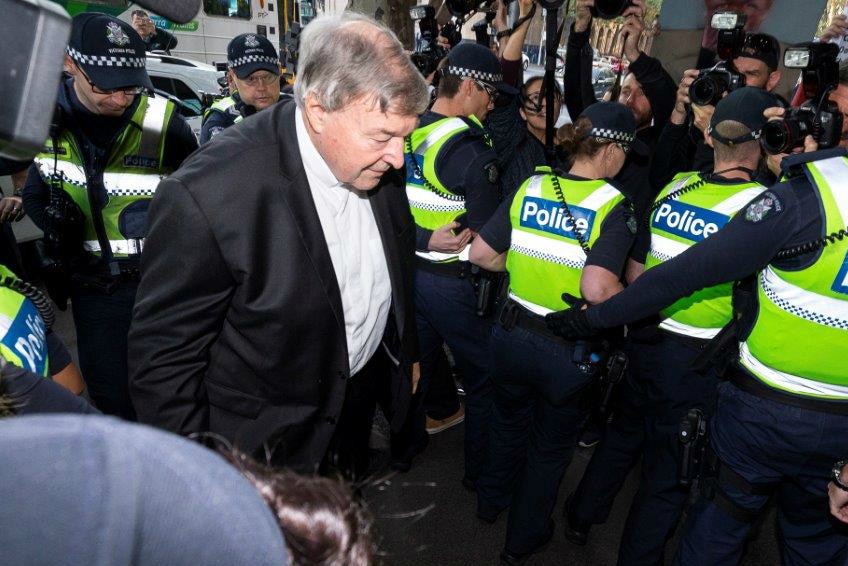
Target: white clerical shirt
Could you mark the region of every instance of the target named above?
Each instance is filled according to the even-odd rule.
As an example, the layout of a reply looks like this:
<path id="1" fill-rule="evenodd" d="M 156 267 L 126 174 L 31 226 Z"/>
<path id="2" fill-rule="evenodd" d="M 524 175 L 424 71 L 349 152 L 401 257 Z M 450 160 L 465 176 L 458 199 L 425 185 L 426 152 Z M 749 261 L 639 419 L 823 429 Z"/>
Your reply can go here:
<path id="1" fill-rule="evenodd" d="M 354 375 L 364 367 L 379 346 L 385 330 L 391 303 L 391 287 L 386 259 L 377 225 L 366 191 L 360 191 L 337 180 L 309 137 L 301 110 L 297 109 L 296 117 L 296 132 L 299 148 L 307 178 L 327 244 L 340 291 L 344 315 L 350 375 Z"/>

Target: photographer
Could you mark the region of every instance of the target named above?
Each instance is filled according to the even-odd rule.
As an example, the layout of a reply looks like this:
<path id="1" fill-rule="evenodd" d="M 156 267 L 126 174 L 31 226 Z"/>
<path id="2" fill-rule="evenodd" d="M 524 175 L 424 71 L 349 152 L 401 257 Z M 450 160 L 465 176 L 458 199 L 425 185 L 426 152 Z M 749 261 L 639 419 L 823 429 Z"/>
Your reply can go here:
<path id="1" fill-rule="evenodd" d="M 690 87 L 702 72 L 696 69 L 685 70 L 679 85 L 674 108 L 669 121 L 664 128 L 657 144 L 657 149 L 651 168 L 651 182 L 656 186 L 666 185 L 675 174 L 685 170 L 709 170 L 713 164 L 713 150 L 704 142 L 704 131 L 709 123 L 716 106 L 693 104 L 690 99 Z M 782 73 L 778 70 L 781 46 L 775 38 L 766 34 L 746 34 L 738 56 L 732 59 L 732 68 L 745 77 L 745 86 L 760 88 L 771 93 L 778 84 Z M 764 167 L 759 166 L 756 177 L 757 181 L 767 186 L 772 184 L 775 179 Z M 779 105 L 789 106 L 783 99 L 778 97 Z"/>
<path id="2" fill-rule="evenodd" d="M 786 179 L 755 198 L 717 233 L 638 278 L 631 286 L 605 303 L 577 312 L 571 310 L 549 316 L 551 328 L 564 337 L 575 338 L 641 319 L 705 288 L 755 276 L 757 299 L 737 314 L 739 354 L 729 371 L 730 381 L 719 384 L 717 408 L 710 429 L 711 445 L 718 460 L 715 487 L 690 512 L 675 563 L 688 566 L 738 564 L 748 535 L 772 494 L 778 493 L 778 514 L 784 562 L 794 564 L 843 564 L 848 556 L 848 539 L 835 528 L 827 513 L 827 487 L 833 462 L 843 456 L 848 426 L 848 379 L 843 368 L 848 339 L 848 284 L 845 266 L 848 242 L 844 237 L 848 207 L 842 187 L 848 175 L 848 153 L 842 148 L 819 151 L 810 135 L 805 140 L 805 153 L 784 158 L 781 169 Z"/>
<path id="3" fill-rule="evenodd" d="M 545 148 L 546 102 L 543 90 L 543 76 L 536 76 L 522 84 L 522 52 L 525 38 L 535 12 L 533 0 L 519 0 L 519 18 L 516 26 L 511 30 L 499 31 L 498 36 L 504 36 L 501 60 L 505 82 L 520 88 L 518 95 L 505 95 L 488 117 L 487 123 L 501 164 L 500 191 L 501 199 L 513 194 L 520 184 L 531 175 L 537 166 L 546 164 Z M 555 83 L 554 124 L 559 118 L 562 101 L 562 93 L 559 85 Z M 505 7 L 500 3 L 499 14 L 505 13 Z M 499 18 L 495 18 L 495 25 L 499 24 Z M 557 163 L 559 167 L 566 163 Z"/>
<path id="4" fill-rule="evenodd" d="M 605 523 L 618 490 L 641 453 L 642 457 L 640 488 L 630 508 L 619 550 L 618 565 L 662 565 L 665 546 L 680 518 L 688 494 L 678 483 L 678 427 L 682 419 L 692 407 L 710 415 L 718 379 L 714 370 L 703 375 L 690 368 L 701 351 L 732 318 L 730 284 L 706 289 L 662 311 L 658 321 L 636 333 L 630 332 L 629 375 L 618 393 L 618 407 L 577 488 L 567 505 L 568 537 L 579 544 L 585 544 L 590 524 Z M 635 259 L 650 271 L 719 230 L 737 211 L 766 188 L 750 180 L 762 152 L 757 139 L 765 122 L 764 111 L 775 104 L 773 97 L 759 89 L 745 88 L 736 90 L 719 103 L 706 139 L 715 153 L 716 171 L 683 173 L 661 191 L 650 209 L 649 249 L 636 250 Z M 674 221 L 683 215 L 690 217 L 685 221 Z"/>
<path id="5" fill-rule="evenodd" d="M 200 138 L 201 146 L 232 125 L 242 121 L 246 117 L 276 104 L 280 98 L 280 63 L 277 51 L 271 42 L 263 36 L 252 34 L 241 34 L 232 39 L 228 45 L 227 52 L 228 66 L 227 77 L 234 90 L 231 95 L 215 102 L 204 114 Z"/>
<path id="6" fill-rule="evenodd" d="M 194 135 L 171 102 L 143 94 L 153 88 L 144 66 L 145 56 L 143 41 L 127 23 L 103 14 L 86 13 L 75 16 L 65 62 L 66 76 L 60 85 L 55 122 L 51 135 L 29 171 L 22 198 L 28 214 L 46 236 L 47 252 L 42 264 L 50 266 L 56 285 L 50 290 L 61 305 L 71 296 L 81 370 L 94 403 L 105 413 L 134 418 L 127 382 L 127 337 L 138 284 L 140 255 L 147 229 L 147 208 L 161 178 L 178 168 L 184 158 L 198 147 Z"/>
<path id="7" fill-rule="evenodd" d="M 170 55 L 170 50 L 176 48 L 178 41 L 173 34 L 163 29 L 157 28 L 147 12 L 138 9 L 131 12 L 131 25 L 141 37 L 145 44 L 147 51 L 163 51 Z"/>
<path id="8" fill-rule="evenodd" d="M 638 46 L 640 37 L 644 30 L 643 16 L 645 9 L 645 0 L 633 0 L 632 5 L 624 10 L 624 55 L 630 62 L 627 74 L 622 79 L 621 91 L 617 101 L 631 109 L 637 122 L 637 137 L 649 150 L 645 156 L 636 151 L 630 155 L 624 167 L 615 179 L 624 192 L 635 204 L 637 212 L 641 212 L 656 192 L 649 182 L 650 165 L 657 139 L 674 106 L 675 92 L 674 81 L 663 68 L 660 61 L 639 51 Z M 591 71 L 594 53 L 589 43 L 592 20 L 590 8 L 594 7 L 594 0 L 576 0 L 576 18 L 569 35 L 565 66 L 564 84 L 565 102 L 570 116 L 578 116 L 585 107 L 596 102 L 591 83 Z"/>

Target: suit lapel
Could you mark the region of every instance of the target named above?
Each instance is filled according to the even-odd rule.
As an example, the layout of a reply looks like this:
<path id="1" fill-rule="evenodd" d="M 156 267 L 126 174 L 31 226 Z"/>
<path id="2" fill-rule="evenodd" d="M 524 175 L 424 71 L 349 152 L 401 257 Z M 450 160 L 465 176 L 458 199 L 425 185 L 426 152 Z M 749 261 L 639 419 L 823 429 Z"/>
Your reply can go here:
<path id="1" fill-rule="evenodd" d="M 345 333 L 345 320 L 338 282 L 316 207 L 303 166 L 296 135 L 295 122 L 296 116 L 294 103 L 288 103 L 282 111 L 282 119 L 278 125 L 280 141 L 280 155 L 281 193 L 288 205 L 297 228 L 313 267 L 330 303 L 341 332 Z"/>

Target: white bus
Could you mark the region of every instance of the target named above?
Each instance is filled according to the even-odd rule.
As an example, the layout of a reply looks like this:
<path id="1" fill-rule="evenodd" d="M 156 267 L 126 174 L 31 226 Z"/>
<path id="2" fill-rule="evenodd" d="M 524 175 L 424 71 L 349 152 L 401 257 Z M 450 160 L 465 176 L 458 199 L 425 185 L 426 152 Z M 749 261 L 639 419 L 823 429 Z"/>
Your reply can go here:
<path id="1" fill-rule="evenodd" d="M 280 26 L 289 24 L 285 19 L 287 3 L 295 0 L 203 0 L 202 7 L 195 19 L 186 24 L 177 24 L 155 14 L 150 14 L 157 27 L 167 30 L 175 35 L 178 41 L 176 48 L 170 51 L 173 55 L 212 64 L 226 62 L 226 48 L 232 38 L 242 33 L 253 33 L 267 37 L 279 50 L 284 32 Z M 132 11 L 141 7 L 125 0 L 53 0 L 67 9 L 72 16 L 82 12 L 101 12 L 116 16 L 130 22 Z"/>

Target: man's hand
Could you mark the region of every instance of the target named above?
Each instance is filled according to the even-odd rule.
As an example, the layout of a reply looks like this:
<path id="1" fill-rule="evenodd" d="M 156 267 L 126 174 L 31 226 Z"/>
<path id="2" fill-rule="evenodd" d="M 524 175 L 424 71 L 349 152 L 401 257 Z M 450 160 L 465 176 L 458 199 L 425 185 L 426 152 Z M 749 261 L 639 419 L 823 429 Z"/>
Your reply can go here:
<path id="1" fill-rule="evenodd" d="M 810 134 L 804 138 L 804 146 L 801 148 L 793 148 L 791 153 L 770 154 L 766 152 L 766 163 L 769 170 L 779 178 L 782 171 L 781 167 L 783 159 L 789 155 L 800 153 L 807 153 L 817 151 L 818 145 L 814 138 Z M 763 114 L 769 121 L 782 120 L 785 113 L 785 109 L 781 107 L 773 107 L 765 110 Z"/>
<path id="2" fill-rule="evenodd" d="M 523 17 L 529 14 L 533 7 L 535 0 L 518 0 L 519 10 L 519 18 Z"/>
<path id="3" fill-rule="evenodd" d="M 622 12 L 622 17 L 626 19 L 631 15 L 633 15 L 640 19 L 643 19 L 647 8 L 646 4 L 646 0 L 631 0 L 631 4 Z"/>
<path id="4" fill-rule="evenodd" d="M 831 481 L 828 485 L 828 489 L 830 512 L 835 518 L 844 523 L 848 523 L 848 493 L 838 487 Z M 841 478 L 845 484 L 846 473 L 844 467 L 841 473 Z"/>
<path id="5" fill-rule="evenodd" d="M 420 362 L 414 362 L 412 365 L 412 392 L 413 396 L 417 391 L 420 379 L 421 373 Z"/>
<path id="6" fill-rule="evenodd" d="M 685 122 L 686 116 L 686 105 L 691 103 L 689 96 L 689 88 L 699 74 L 699 70 L 695 69 L 690 69 L 685 71 L 678 87 L 675 104 L 671 117 L 672 124 L 681 125 Z"/>
<path id="7" fill-rule="evenodd" d="M 848 18 L 843 14 L 836 14 L 829 25 L 820 37 L 820 41 L 827 42 L 835 40 L 847 33 L 848 33 Z"/>
<path id="8" fill-rule="evenodd" d="M 466 228 L 456 235 L 453 231 L 461 225 L 457 222 L 452 222 L 433 231 L 428 244 L 428 250 L 444 253 L 459 253 L 468 245 L 473 235 L 470 229 Z"/>
<path id="9" fill-rule="evenodd" d="M 591 25 L 592 17 L 590 10 L 595 4 L 594 0 L 577 0 L 575 8 L 575 14 L 574 31 L 577 33 L 585 32 L 589 27 Z"/>
<path id="10" fill-rule="evenodd" d="M 591 337 L 598 333 L 592 328 L 588 321 L 586 314 L 586 310 L 589 306 L 586 302 L 567 293 L 562 294 L 563 301 L 571 307 L 567 310 L 551 313 L 545 316 L 545 321 L 547 326 L 550 331 L 559 336 L 568 340 L 574 340 Z"/>
<path id="11" fill-rule="evenodd" d="M 21 220 L 25 214 L 23 208 L 21 196 L 11 196 L 0 199 L 0 223 L 2 223 Z"/>
<path id="12" fill-rule="evenodd" d="M 694 118 L 694 125 L 704 133 L 709 126 L 712 116 L 715 111 L 715 107 L 711 105 L 702 106 L 693 104 L 692 107 Z"/>
<path id="13" fill-rule="evenodd" d="M 640 55 L 639 42 L 642 34 L 645 28 L 642 18 L 634 14 L 632 14 L 626 17 L 625 22 L 622 29 L 622 33 L 624 37 L 624 53 L 626 58 L 631 62 L 635 61 Z M 635 6 L 627 9 L 634 10 Z"/>

